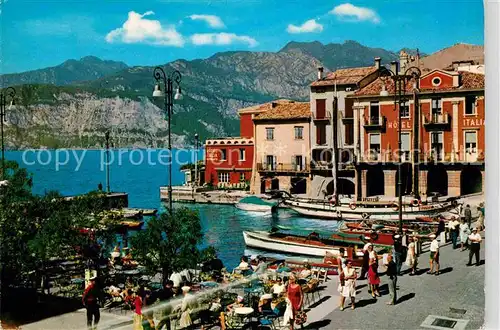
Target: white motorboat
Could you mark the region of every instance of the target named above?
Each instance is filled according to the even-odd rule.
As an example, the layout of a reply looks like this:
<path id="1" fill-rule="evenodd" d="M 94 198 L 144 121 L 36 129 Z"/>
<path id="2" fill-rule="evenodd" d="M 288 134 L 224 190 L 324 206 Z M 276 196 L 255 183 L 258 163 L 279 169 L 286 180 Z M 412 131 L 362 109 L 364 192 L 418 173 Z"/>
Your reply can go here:
<path id="1" fill-rule="evenodd" d="M 252 212 L 264 212 L 271 213 L 277 211 L 277 203 L 268 202 L 261 199 L 255 196 L 250 196 L 244 198 L 234 205 L 241 210 Z"/>
<path id="2" fill-rule="evenodd" d="M 333 241 L 308 239 L 302 236 L 280 233 L 272 233 L 264 231 L 244 231 L 243 233 L 245 244 L 249 247 L 284 253 L 321 257 L 325 256 L 327 252 L 338 256 L 339 250 L 342 246 L 335 246 Z M 359 256 L 363 256 L 363 254 L 360 250 L 357 254 Z"/>

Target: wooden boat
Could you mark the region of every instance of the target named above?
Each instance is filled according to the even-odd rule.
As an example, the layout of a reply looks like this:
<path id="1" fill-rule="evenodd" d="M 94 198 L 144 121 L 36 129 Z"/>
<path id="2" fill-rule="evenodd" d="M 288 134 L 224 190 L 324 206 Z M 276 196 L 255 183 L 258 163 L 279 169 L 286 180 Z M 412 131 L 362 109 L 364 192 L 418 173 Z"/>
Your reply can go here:
<path id="1" fill-rule="evenodd" d="M 337 255 L 339 254 L 339 250 L 343 245 L 336 245 L 337 242 L 329 239 L 320 239 L 315 235 L 310 235 L 306 237 L 297 235 L 288 234 L 277 232 L 255 231 L 244 231 L 243 234 L 245 243 L 248 247 L 285 253 L 323 257 L 325 256 L 326 252 Z M 358 237 L 358 240 L 352 240 L 354 244 L 360 243 L 362 244 L 364 238 Z M 345 247 L 350 243 L 347 240 L 343 242 Z M 339 234 L 342 235 L 349 236 L 349 234 Z"/>
<path id="2" fill-rule="evenodd" d="M 399 218 L 399 204 L 390 202 L 363 202 L 335 205 L 328 202 L 296 199 L 285 199 L 283 204 L 301 215 L 330 220 L 358 220 L 375 219 L 383 221 L 397 221 Z M 425 204 L 420 204 L 417 199 L 408 204 L 403 204 L 403 220 L 409 221 L 413 221 L 424 218 L 430 218 L 435 217 L 442 213 L 456 208 L 457 204 L 456 200 Z"/>
<path id="3" fill-rule="evenodd" d="M 125 221 L 120 221 L 120 223 L 119 224 L 124 227 L 128 230 L 137 230 L 141 229 L 144 223 L 144 221 L 135 221 L 123 220 Z"/>

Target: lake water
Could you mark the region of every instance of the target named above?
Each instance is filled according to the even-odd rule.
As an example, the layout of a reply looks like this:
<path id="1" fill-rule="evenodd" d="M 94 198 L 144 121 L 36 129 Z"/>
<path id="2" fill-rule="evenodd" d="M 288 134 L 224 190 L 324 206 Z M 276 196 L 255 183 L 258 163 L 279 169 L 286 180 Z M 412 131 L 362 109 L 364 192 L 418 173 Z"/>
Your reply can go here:
<path id="1" fill-rule="evenodd" d="M 106 161 L 105 151 L 97 150 L 38 150 L 34 151 L 6 151 L 6 159 L 17 161 L 33 175 L 33 191 L 37 194 L 43 194 L 54 189 L 64 195 L 74 195 L 96 190 L 99 183 L 106 187 L 105 167 Z M 283 257 L 283 255 L 266 253 L 245 248 L 242 231 L 247 230 L 269 230 L 273 222 L 288 226 L 333 230 L 336 226 L 335 221 L 323 221 L 303 218 L 288 210 L 280 210 L 278 218 L 256 213 L 245 212 L 229 205 L 189 204 L 182 205 L 198 210 L 201 219 L 204 236 L 203 246 L 212 245 L 216 247 L 224 264 L 231 268 L 237 265 L 242 254 L 262 254 Z M 167 170 L 168 150 L 140 149 L 122 149 L 110 151 L 110 185 L 112 191 L 129 193 L 129 207 L 156 208 L 161 212 L 166 210 L 160 199 L 160 187 L 168 185 L 168 174 Z M 181 164 L 195 161 L 195 151 L 177 150 L 172 153 L 174 161 L 172 179 L 174 185 L 183 184 L 184 176 L 180 169 Z M 202 160 L 203 152 L 199 151 L 197 157 Z"/>

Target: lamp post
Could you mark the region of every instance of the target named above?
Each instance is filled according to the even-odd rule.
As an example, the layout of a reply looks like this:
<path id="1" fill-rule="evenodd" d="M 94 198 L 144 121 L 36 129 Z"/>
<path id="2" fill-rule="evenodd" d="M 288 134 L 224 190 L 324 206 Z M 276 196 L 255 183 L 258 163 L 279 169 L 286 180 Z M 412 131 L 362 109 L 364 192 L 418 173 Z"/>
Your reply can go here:
<path id="1" fill-rule="evenodd" d="M 168 130 L 168 148 L 169 152 L 168 171 L 169 178 L 168 187 L 168 195 L 169 211 L 172 215 L 172 158 L 171 151 L 172 153 L 171 142 L 171 120 L 173 112 L 173 99 L 178 100 L 182 99 L 182 95 L 180 86 L 181 76 L 180 72 L 176 70 L 167 75 L 161 67 L 156 67 L 153 72 L 153 76 L 156 81 L 155 88 L 153 92 L 153 97 L 160 97 L 164 98 L 164 109 L 167 116 Z M 175 96 L 173 88 L 174 82 L 177 86 Z M 163 80 L 163 91 L 161 88 L 161 83 Z"/>
<path id="2" fill-rule="evenodd" d="M 421 73 L 420 69 L 416 67 L 410 67 L 405 70 L 403 74 L 399 73 L 398 63 L 394 60 L 391 64 L 391 69 L 383 67 L 379 72 L 381 77 L 385 77 L 389 76 L 392 80 L 394 84 L 394 110 L 398 109 L 398 165 L 397 169 L 398 177 L 397 187 L 398 192 L 399 230 L 401 234 L 403 231 L 403 208 L 402 197 L 403 193 L 402 188 L 402 147 L 401 128 L 402 124 L 401 111 L 405 103 L 406 91 L 406 86 L 409 81 L 414 80 L 413 89 L 417 89 L 419 80 Z M 380 96 L 389 96 L 389 92 L 385 89 L 380 92 Z"/>
<path id="3" fill-rule="evenodd" d="M 2 169 L 2 181 L 6 180 L 5 179 L 5 160 L 4 129 L 4 124 L 6 113 L 6 109 L 7 103 L 10 99 L 10 104 L 9 108 L 14 105 L 14 101 L 16 90 L 12 87 L 8 87 L 0 93 L 0 119 L 1 141 L 1 147 Z"/>
<path id="4" fill-rule="evenodd" d="M 110 132 L 108 131 L 105 132 L 106 150 L 106 188 L 108 195 L 110 192 L 110 169 L 109 158 L 110 138 Z"/>
<path id="5" fill-rule="evenodd" d="M 197 160 L 198 153 L 198 149 L 199 137 L 197 133 L 196 133 L 194 137 L 195 137 L 195 175 L 194 186 L 196 187 L 198 184 L 198 171 L 197 164 L 198 158 Z"/>

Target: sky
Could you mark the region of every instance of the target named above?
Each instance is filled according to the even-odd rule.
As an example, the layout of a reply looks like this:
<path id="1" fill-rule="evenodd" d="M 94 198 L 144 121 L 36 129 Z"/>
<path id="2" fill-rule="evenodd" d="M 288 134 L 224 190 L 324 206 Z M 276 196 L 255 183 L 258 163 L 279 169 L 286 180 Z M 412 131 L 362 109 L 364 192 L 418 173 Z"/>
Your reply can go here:
<path id="1" fill-rule="evenodd" d="M 277 51 L 291 41 L 319 41 L 323 43 L 342 43 L 346 40 L 354 40 L 364 45 L 396 51 L 404 47 L 419 48 L 421 52 L 431 53 L 457 43 L 484 44 L 484 21 L 483 4 L 481 0 L 349 0 L 345 1 L 319 0 L 76 0 L 0 0 L 1 29 L 0 73 L 14 73 L 58 65 L 68 59 L 78 59 L 90 55 L 109 60 L 122 61 L 131 66 L 163 64 L 178 59 L 207 58 L 218 52 L 238 50 L 249 51 Z"/>

